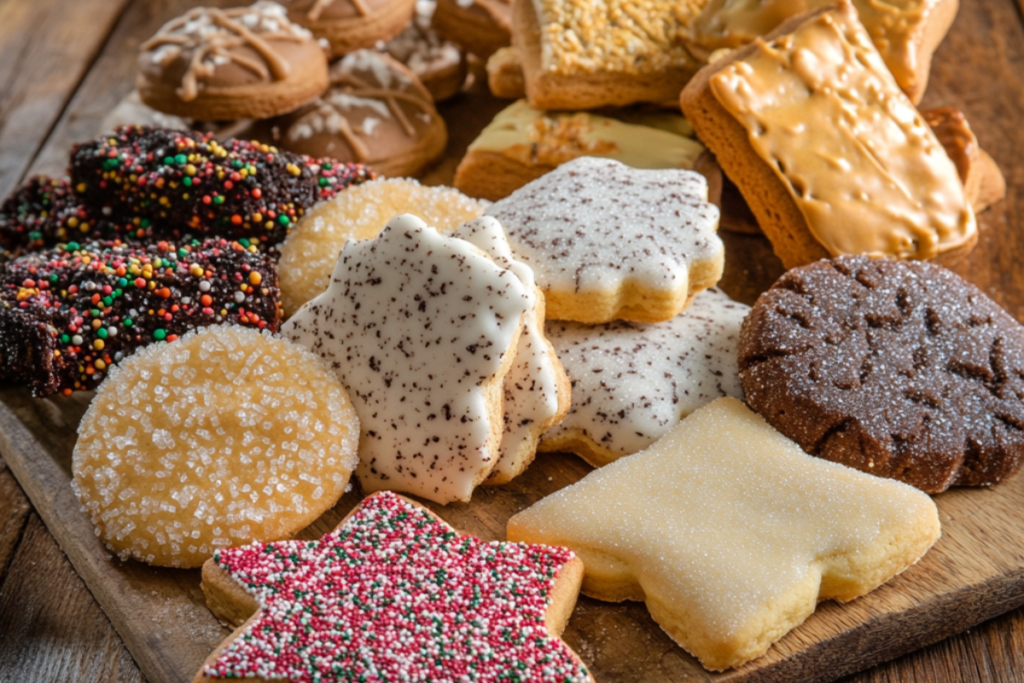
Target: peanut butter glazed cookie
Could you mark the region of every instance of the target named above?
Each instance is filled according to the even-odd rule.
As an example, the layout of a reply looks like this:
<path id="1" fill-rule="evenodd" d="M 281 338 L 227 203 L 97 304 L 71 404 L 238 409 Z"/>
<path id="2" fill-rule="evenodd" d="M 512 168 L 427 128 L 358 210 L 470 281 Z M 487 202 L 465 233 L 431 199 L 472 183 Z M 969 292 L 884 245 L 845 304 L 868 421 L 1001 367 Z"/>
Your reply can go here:
<path id="1" fill-rule="evenodd" d="M 196 8 L 164 25 L 157 34 L 141 46 L 137 84 L 141 99 L 145 104 L 165 113 L 201 120 L 229 120 L 247 118 L 266 118 L 286 113 L 317 96 L 328 87 L 327 57 L 323 48 L 310 32 L 290 22 L 283 7 L 275 3 L 261 0 L 251 6 L 230 9 Z"/>
<path id="2" fill-rule="evenodd" d="M 294 152 L 332 157 L 342 161 L 365 163 L 386 176 L 409 176 L 417 173 L 443 153 L 447 140 L 447 130 L 444 121 L 436 110 L 429 92 L 410 70 L 388 55 L 371 50 L 359 50 L 348 55 L 333 65 L 330 72 L 331 88 L 319 99 L 289 116 L 283 123 L 282 146 Z"/>
<path id="3" fill-rule="evenodd" d="M 817 262 L 785 274 L 758 300 L 742 328 L 739 357 L 742 382 L 748 403 L 771 424 L 811 454 L 881 476 L 898 479 L 933 494 L 955 485 L 979 486 L 997 483 L 1020 468 L 1024 449 L 1024 328 L 980 291 L 950 271 L 933 264 L 845 257 Z"/>
<path id="4" fill-rule="evenodd" d="M 285 0 L 289 18 L 296 23 L 307 28 L 317 36 L 329 42 L 332 56 L 340 56 L 359 49 L 372 48 L 380 41 L 388 40 L 401 32 L 413 17 L 416 0 Z"/>

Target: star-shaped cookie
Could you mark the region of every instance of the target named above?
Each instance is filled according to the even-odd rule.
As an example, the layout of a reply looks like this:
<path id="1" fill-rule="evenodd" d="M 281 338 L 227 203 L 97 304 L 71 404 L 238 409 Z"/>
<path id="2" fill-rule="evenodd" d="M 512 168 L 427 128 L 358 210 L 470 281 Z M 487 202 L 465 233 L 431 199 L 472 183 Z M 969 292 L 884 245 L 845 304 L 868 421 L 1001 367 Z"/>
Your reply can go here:
<path id="1" fill-rule="evenodd" d="M 241 625 L 206 661 L 195 682 L 226 678 L 287 680 L 293 683 L 320 681 L 418 681 L 445 682 L 530 681 L 558 683 L 593 683 L 587 668 L 559 637 L 573 608 L 582 575 L 581 561 L 565 548 L 483 541 L 457 532 L 426 509 L 393 493 L 383 492 L 368 497 L 333 531 L 318 541 L 287 541 L 221 550 L 203 566 L 203 590 L 216 616 Z"/>
<path id="2" fill-rule="evenodd" d="M 585 564 L 584 593 L 603 600 L 645 600 L 653 618 L 678 643 L 713 671 L 731 668 L 764 654 L 770 645 L 807 618 L 821 599 L 847 601 L 870 591 L 916 562 L 940 536 L 937 507 L 927 495 L 909 486 L 809 456 L 736 399 L 722 398 L 694 412 L 649 449 L 609 464 L 510 519 L 508 539 L 572 547 Z"/>

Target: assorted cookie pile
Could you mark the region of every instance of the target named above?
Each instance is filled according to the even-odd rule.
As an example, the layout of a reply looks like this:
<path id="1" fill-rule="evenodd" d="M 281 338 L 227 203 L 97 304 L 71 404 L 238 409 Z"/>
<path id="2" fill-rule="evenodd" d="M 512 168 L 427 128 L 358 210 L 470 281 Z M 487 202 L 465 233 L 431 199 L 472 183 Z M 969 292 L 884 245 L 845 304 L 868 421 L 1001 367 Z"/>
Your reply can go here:
<path id="1" fill-rule="evenodd" d="M 226 10 L 198 8 L 170 22 L 140 48 L 139 97 L 155 109 L 191 120 L 273 118 L 279 142 L 218 141 L 210 134 L 137 125 L 74 147 L 67 179 L 33 178 L 0 207 L 0 349 L 3 380 L 30 386 L 37 397 L 95 390 L 73 454 L 73 487 L 104 543 L 120 557 L 169 567 L 203 567 L 202 589 L 215 616 L 240 628 L 205 661 L 196 679 L 594 681 L 584 661 L 559 639 L 580 591 L 602 601 L 644 600 L 654 621 L 709 670 L 730 669 L 760 656 L 828 599 L 848 602 L 915 564 L 941 536 L 934 494 L 953 486 L 990 486 L 1016 473 L 1024 455 L 1024 328 L 975 287 L 938 264 L 966 255 L 977 239 L 976 214 L 1006 191 L 1001 175 L 959 111 L 917 112 L 932 52 L 952 21 L 951 2 L 925 0 L 899 23 L 872 5 L 725 3 L 438 0 L 436 8 L 403 0 L 295 0 Z M 441 504 L 474 505 L 475 489 L 513 482 L 542 451 L 573 451 L 598 470 L 510 518 L 505 544 L 463 535 L 399 492 Z M 486 59 L 493 91 L 523 98 L 499 114 L 470 147 L 450 188 L 429 188 L 393 175 L 413 175 L 444 151 L 447 129 L 432 102 L 461 88 L 466 66 L 459 48 Z M 719 226 L 765 234 L 789 270 L 750 308 L 717 289 L 727 254 Z M 368 497 L 320 541 L 288 540 L 337 502 L 355 481 Z"/>

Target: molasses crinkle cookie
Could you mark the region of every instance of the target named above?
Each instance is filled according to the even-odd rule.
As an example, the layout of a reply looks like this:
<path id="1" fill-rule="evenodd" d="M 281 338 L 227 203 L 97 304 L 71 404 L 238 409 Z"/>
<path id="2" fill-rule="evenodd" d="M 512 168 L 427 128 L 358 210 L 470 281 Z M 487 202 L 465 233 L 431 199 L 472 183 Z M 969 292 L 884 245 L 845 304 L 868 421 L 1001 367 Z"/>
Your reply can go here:
<path id="1" fill-rule="evenodd" d="M 926 263 L 844 257 L 817 262 L 788 272 L 760 297 L 742 328 L 739 359 L 743 386 L 748 403 L 780 431 L 812 454 L 882 476 L 898 479 L 933 494 L 954 485 L 991 485 L 1020 468 L 1024 446 L 1024 328 L 983 293 L 945 268 Z"/>
<path id="2" fill-rule="evenodd" d="M 250 6 L 227 9 L 198 7 L 167 23 L 141 47 L 137 85 L 142 101 L 153 108 L 170 114 L 202 120 L 231 120 L 245 118 L 265 118 L 285 113 L 316 97 L 328 87 L 326 51 L 309 31 L 290 22 L 283 7 L 276 3 L 261 0 Z"/>

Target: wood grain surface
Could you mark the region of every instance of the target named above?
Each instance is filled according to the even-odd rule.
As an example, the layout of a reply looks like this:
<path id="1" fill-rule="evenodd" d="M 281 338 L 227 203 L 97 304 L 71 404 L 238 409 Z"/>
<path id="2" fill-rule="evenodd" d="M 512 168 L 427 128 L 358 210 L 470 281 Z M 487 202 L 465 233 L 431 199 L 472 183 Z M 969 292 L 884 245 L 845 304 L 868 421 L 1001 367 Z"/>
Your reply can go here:
<path id="1" fill-rule="evenodd" d="M 188 680 L 210 647 L 227 632 L 204 609 L 195 572 L 153 569 L 110 559 L 96 540 L 67 485 L 75 426 L 84 406 L 82 399 L 32 400 L 20 389 L 0 391 L 0 449 L 36 506 L 33 514 L 12 475 L 0 465 L 0 680 L 142 680 L 140 671 L 121 645 L 111 621 L 151 680 Z M 1024 603 L 1024 477 L 1019 476 L 992 491 L 955 491 L 938 497 L 946 536 L 922 563 L 873 595 L 845 606 L 824 603 L 815 616 L 762 659 L 726 676 L 710 677 L 654 626 L 642 604 L 610 605 L 582 598 L 565 636 L 604 681 L 765 680 L 831 680 L 868 663 L 883 661 Z M 60 173 L 72 142 L 93 137 L 103 116 L 131 89 L 137 46 L 164 21 L 197 3 L 184 0 L 109 0 L 105 2 L 45 0 L 0 0 L 0 135 L 0 193 L 24 177 L 26 171 Z M 1020 319 L 1024 314 L 1024 251 L 1024 23 L 1015 0 L 964 0 L 954 29 L 936 55 L 925 106 L 953 105 L 965 110 L 983 146 L 993 155 L 1007 176 L 1010 196 L 983 216 L 979 247 L 957 269 Z M 852 677 L 851 681 L 1023 681 L 1024 672 L 1024 609 L 892 663 Z M 488 538 L 503 537 L 504 521 L 518 509 L 585 474 L 588 467 L 570 455 L 542 456 L 525 476 L 500 489 L 479 492 L 470 506 L 432 507 L 457 528 Z M 725 235 L 728 257 L 724 286 L 735 298 L 750 302 L 781 273 L 781 266 L 762 237 Z M 447 156 L 423 180 L 433 183 L 448 182 L 466 144 L 503 104 L 478 94 L 441 105 L 453 138 Z M 355 491 L 302 535 L 313 538 L 329 529 L 360 497 Z M 57 43 L 38 45 L 29 36 L 42 21 Z M 57 548 L 54 538 L 75 565 L 77 575 Z M 91 595 L 78 575 L 89 579 Z"/>

